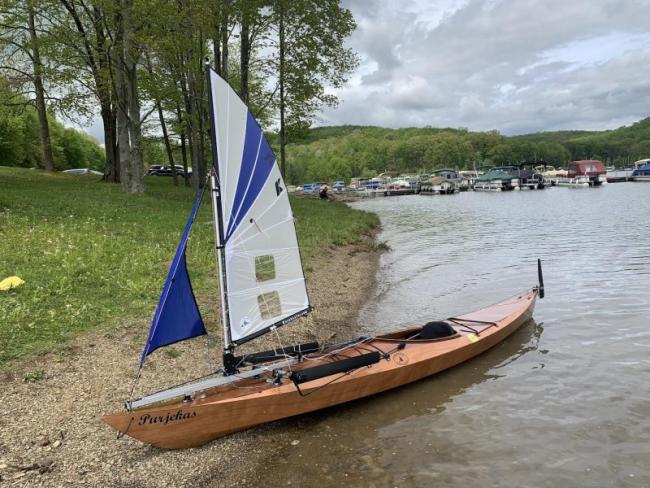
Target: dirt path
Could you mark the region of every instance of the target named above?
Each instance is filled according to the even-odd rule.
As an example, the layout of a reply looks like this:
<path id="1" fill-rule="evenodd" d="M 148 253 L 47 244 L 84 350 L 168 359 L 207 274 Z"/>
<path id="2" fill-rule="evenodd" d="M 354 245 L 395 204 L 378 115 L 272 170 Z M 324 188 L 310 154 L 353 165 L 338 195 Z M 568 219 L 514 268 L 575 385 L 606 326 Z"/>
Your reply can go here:
<path id="1" fill-rule="evenodd" d="M 273 449 L 291 442 L 291 421 L 281 421 L 219 439 L 201 448 L 178 451 L 159 450 L 127 438 L 116 440 L 115 432 L 100 421 L 100 415 L 121 409 L 129 392 L 149 324 L 148 317 L 113 329 L 88 333 L 71 342 L 63 352 L 48 354 L 25 362 L 0 376 L 0 485 L 5 486 L 161 486 L 250 486 L 256 478 L 256 460 Z M 279 335 L 286 346 L 294 340 L 342 340 L 355 336 L 357 312 L 373 288 L 379 253 L 367 250 L 372 246 L 364 244 L 325 251 L 317 261 L 309 281 L 310 298 L 316 310 L 299 324 L 285 327 Z M 147 362 L 141 383 L 145 385 L 140 393 L 188 379 L 197 374 L 205 374 L 205 338 L 199 338 L 165 351 L 156 352 Z"/>

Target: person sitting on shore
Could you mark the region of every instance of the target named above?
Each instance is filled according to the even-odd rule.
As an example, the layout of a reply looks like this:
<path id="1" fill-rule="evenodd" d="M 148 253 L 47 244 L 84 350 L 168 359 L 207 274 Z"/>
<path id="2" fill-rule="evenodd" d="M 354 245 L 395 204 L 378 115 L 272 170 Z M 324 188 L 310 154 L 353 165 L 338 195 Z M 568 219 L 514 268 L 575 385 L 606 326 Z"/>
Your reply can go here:
<path id="1" fill-rule="evenodd" d="M 323 184 L 320 189 L 319 194 L 320 199 L 327 199 L 329 198 L 328 191 L 329 193 L 329 188 L 327 184 Z"/>

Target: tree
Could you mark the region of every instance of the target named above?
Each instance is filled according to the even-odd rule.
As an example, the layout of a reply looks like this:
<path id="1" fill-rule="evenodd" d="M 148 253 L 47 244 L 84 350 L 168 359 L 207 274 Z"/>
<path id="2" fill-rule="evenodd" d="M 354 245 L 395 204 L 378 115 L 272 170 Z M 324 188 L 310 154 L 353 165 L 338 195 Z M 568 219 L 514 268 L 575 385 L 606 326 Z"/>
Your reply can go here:
<path id="1" fill-rule="evenodd" d="M 120 174 L 123 191 L 130 193 L 142 193 L 144 189 L 143 176 L 144 172 L 143 167 L 142 120 L 140 110 L 140 100 L 138 90 L 138 61 L 141 56 L 141 49 L 138 43 L 137 35 L 138 31 L 134 0 L 116 0 L 114 14 L 115 47 L 114 52 L 116 73 L 113 80 L 117 112 L 117 121 L 120 168 Z"/>
<path id="2" fill-rule="evenodd" d="M 349 10 L 341 6 L 339 0 L 275 0 L 272 9 L 272 21 L 277 33 L 275 63 L 278 82 L 280 122 L 280 164 L 282 173 L 286 174 L 286 160 L 285 149 L 288 142 L 299 137 L 311 124 L 318 109 L 323 106 L 335 106 L 337 102 L 336 96 L 326 92 L 325 86 L 340 87 L 346 80 L 348 75 L 358 64 L 357 55 L 350 49 L 344 47 L 344 41 L 352 32 L 356 25 Z"/>
<path id="3" fill-rule="evenodd" d="M 35 13 L 44 9 L 44 2 L 36 0 L 28 0 L 24 2 L 18 1 L 3 1 L 0 5 L 0 24 L 2 31 L 0 38 L 0 50 L 5 64 L 0 67 L 17 85 L 30 85 L 33 89 L 34 101 L 38 116 L 42 166 L 48 171 L 54 171 L 54 162 L 47 114 L 46 95 L 44 85 L 44 66 L 41 56 L 41 35 L 42 29 Z M 31 99 L 24 99 L 28 104 Z"/>
<path id="4" fill-rule="evenodd" d="M 112 75 L 115 71 L 115 59 L 112 51 L 114 39 L 112 11 L 114 2 L 107 0 L 97 0 L 87 3 L 82 0 L 59 0 L 63 10 L 57 12 L 50 19 L 58 47 L 58 59 L 64 66 L 65 79 L 79 88 L 89 91 L 99 102 L 104 134 L 106 156 L 104 179 L 111 182 L 119 182 L 120 177 L 119 172 L 120 168 L 117 150 L 117 110 Z M 83 113 L 89 109 L 78 103 L 73 110 Z"/>

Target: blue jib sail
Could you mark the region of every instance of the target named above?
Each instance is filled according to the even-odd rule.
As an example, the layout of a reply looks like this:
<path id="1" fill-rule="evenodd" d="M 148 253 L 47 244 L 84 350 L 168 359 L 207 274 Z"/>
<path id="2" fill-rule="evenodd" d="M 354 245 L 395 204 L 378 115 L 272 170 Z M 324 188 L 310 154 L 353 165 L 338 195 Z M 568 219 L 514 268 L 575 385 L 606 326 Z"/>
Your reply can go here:
<path id="1" fill-rule="evenodd" d="M 147 341 L 141 357 L 141 366 L 147 356 L 158 348 L 207 333 L 197 305 L 188 274 L 186 264 L 186 247 L 190 231 L 198 211 L 204 190 L 200 190 L 187 222 L 166 280 L 152 323 Z"/>

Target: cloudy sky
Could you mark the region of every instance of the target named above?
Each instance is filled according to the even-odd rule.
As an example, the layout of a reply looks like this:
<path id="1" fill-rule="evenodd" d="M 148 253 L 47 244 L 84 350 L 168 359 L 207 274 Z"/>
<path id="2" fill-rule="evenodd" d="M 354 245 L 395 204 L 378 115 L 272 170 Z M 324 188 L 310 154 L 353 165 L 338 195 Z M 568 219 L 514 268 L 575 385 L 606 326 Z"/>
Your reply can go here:
<path id="1" fill-rule="evenodd" d="M 319 118 L 319 125 L 356 124 L 392 127 L 424 126 L 445 127 L 467 127 L 472 130 L 498 129 L 506 135 L 548 130 L 573 129 L 607 129 L 629 124 L 650 115 L 650 0 L 342 0 L 356 18 L 358 26 L 348 44 L 360 54 L 361 63 L 345 87 L 335 92 L 341 100 L 338 108 L 325 110 Z"/>
<path id="2" fill-rule="evenodd" d="M 359 124 L 398 128 L 411 126 L 462 127 L 480 131 L 496 129 L 507 135 L 566 129 L 602 130 L 627 125 L 650 115 L 650 0 L 343 0 L 343 4 L 352 11 L 358 25 L 348 44 L 359 53 L 361 63 L 344 88 L 334 91 L 341 101 L 337 108 L 324 110 L 318 118 L 317 125 Z M 85 130 L 103 141 L 101 118 L 96 118 Z"/>

